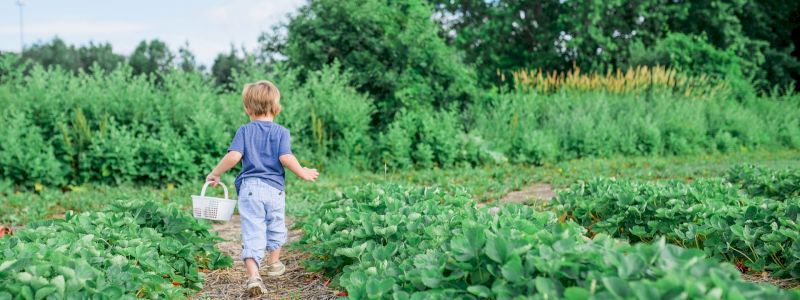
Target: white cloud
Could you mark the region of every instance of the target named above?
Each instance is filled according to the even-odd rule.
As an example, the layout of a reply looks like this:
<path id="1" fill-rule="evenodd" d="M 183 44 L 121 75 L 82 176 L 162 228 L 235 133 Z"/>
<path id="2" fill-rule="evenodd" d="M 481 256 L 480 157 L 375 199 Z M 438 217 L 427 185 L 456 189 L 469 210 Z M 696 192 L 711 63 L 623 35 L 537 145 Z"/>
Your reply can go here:
<path id="1" fill-rule="evenodd" d="M 255 21 L 262 21 L 271 18 L 282 18 L 285 14 L 295 10 L 305 2 L 298 0 L 283 0 L 261 1 L 254 1 L 234 0 L 218 6 L 207 9 L 208 16 L 218 20 Z"/>
<path id="2" fill-rule="evenodd" d="M 261 32 L 271 31 L 272 26 L 287 20 L 287 14 L 294 12 L 307 1 L 303 0 L 262 0 L 258 1 L 246 0 L 232 0 L 200 11 L 201 18 L 205 18 L 209 22 L 205 25 L 209 31 L 204 38 L 197 38 L 190 40 L 191 47 L 197 56 L 199 61 L 210 64 L 218 53 L 227 53 L 232 43 L 238 50 L 242 45 L 250 51 L 258 47 L 257 38 Z M 221 39 L 218 37 L 226 37 Z"/>
<path id="3" fill-rule="evenodd" d="M 256 27 L 262 29 L 266 29 L 279 22 L 285 20 L 285 16 L 289 13 L 295 11 L 306 1 L 298 0 L 278 0 L 256 1 L 234 0 L 218 6 L 207 9 L 205 14 L 211 22 L 227 27 Z"/>

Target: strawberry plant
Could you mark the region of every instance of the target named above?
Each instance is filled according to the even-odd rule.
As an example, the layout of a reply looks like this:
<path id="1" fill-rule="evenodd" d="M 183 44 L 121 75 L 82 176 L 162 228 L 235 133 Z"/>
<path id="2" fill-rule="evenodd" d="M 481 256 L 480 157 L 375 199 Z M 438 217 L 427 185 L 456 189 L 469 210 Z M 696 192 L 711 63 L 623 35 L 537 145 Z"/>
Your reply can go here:
<path id="1" fill-rule="evenodd" d="M 749 194 L 755 196 L 761 196 L 781 200 L 792 198 L 800 197 L 800 169 L 790 169 L 778 171 L 755 167 L 756 166 L 739 166 L 731 169 L 726 176 L 727 180 L 741 185 L 744 190 Z"/>
<path id="2" fill-rule="evenodd" d="M 607 179 L 597 179 L 573 185 L 570 190 L 560 194 L 554 202 L 563 218 L 574 220 L 589 230 L 591 234 L 603 233 L 626 239 L 632 242 L 647 242 L 663 237 L 669 242 L 684 247 L 701 249 L 708 255 L 742 265 L 745 271 L 767 271 L 778 277 L 800 277 L 800 225 L 800 202 L 798 198 L 780 200 L 753 198 L 738 191 L 742 187 L 720 180 L 699 180 L 689 184 L 676 181 L 658 183 Z"/>
<path id="3" fill-rule="evenodd" d="M 174 205 L 165 206 L 155 202 L 136 201 L 128 203 L 119 203 L 99 212 L 87 212 L 76 215 L 68 214 L 64 219 L 34 222 L 11 236 L 0 239 L 0 299 L 89 298 L 126 299 L 131 298 L 182 298 L 203 287 L 203 276 L 197 269 L 213 269 L 232 266 L 232 260 L 214 248 L 214 243 L 217 239 L 208 232 L 209 226 L 198 222 Z"/>
<path id="4" fill-rule="evenodd" d="M 782 291 L 774 287 L 744 282 L 733 265 L 706 258 L 703 252 L 696 249 L 684 249 L 667 243 L 663 238 L 651 243 L 632 245 L 600 233 L 590 240 L 583 227 L 570 221 L 562 222 L 552 212 L 540 212 L 522 205 L 506 205 L 497 213 L 491 213 L 486 209 L 476 209 L 465 193 L 450 194 L 435 190 L 386 185 L 350 189 L 321 205 L 315 217 L 300 221 L 306 233 L 297 246 L 311 253 L 308 266 L 336 276 L 334 282 L 346 289 L 350 299 L 509 299 L 522 297 L 528 299 L 652 299 L 680 297 L 690 298 L 743 299 L 800 299 L 797 293 Z"/>

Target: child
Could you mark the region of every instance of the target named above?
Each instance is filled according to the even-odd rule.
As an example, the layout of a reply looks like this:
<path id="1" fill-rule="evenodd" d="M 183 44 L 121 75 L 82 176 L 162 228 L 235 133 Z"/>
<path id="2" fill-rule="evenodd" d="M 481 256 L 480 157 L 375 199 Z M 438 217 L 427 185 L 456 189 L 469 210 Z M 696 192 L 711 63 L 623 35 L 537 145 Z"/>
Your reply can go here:
<path id="1" fill-rule="evenodd" d="M 281 276 L 285 271 L 285 266 L 279 261 L 280 249 L 287 239 L 287 230 L 284 219 L 285 197 L 284 187 L 285 177 L 284 167 L 289 169 L 300 178 L 309 181 L 315 181 L 319 173 L 314 169 L 303 168 L 291 152 L 290 131 L 272 121 L 281 111 L 279 91 L 275 85 L 268 81 L 260 81 L 245 85 L 242 96 L 245 111 L 252 122 L 239 127 L 226 154 L 205 180 L 215 186 L 219 183 L 221 175 L 242 161 L 242 170 L 235 183 L 239 201 L 239 212 L 241 219 L 243 248 L 241 257 L 245 264 L 248 277 L 246 292 L 253 297 L 265 293 L 266 289 L 259 274 L 259 269 L 265 250 L 269 252 L 266 262 L 267 276 Z"/>

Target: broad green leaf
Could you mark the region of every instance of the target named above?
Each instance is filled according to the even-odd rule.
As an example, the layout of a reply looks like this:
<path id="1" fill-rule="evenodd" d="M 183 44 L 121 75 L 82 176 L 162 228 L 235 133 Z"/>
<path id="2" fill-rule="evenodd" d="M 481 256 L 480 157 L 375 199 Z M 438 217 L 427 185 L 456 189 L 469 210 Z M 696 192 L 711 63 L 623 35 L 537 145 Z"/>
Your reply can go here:
<path id="1" fill-rule="evenodd" d="M 603 277 L 602 280 L 603 285 L 608 289 L 608 291 L 618 298 L 625 298 L 631 296 L 630 289 L 628 283 L 617 277 Z"/>
<path id="2" fill-rule="evenodd" d="M 520 283 L 525 280 L 523 268 L 521 260 L 518 256 L 512 256 L 508 261 L 501 269 L 502 275 L 511 282 L 516 283 Z"/>
<path id="3" fill-rule="evenodd" d="M 435 270 L 429 269 L 420 270 L 421 278 L 424 285 L 430 288 L 438 288 L 440 283 L 442 279 L 442 274 Z"/>
<path id="4" fill-rule="evenodd" d="M 645 263 L 643 259 L 636 253 L 631 254 L 622 256 L 621 261 L 621 265 L 618 266 L 618 274 L 621 278 L 626 279 L 640 272 L 645 269 Z"/>
<path id="5" fill-rule="evenodd" d="M 25 285 L 24 287 L 23 285 L 18 296 L 19 297 L 26 300 L 34 300 L 34 293 L 30 286 Z"/>
<path id="6" fill-rule="evenodd" d="M 467 287 L 467 291 L 476 296 L 481 297 L 488 298 L 492 296 L 492 292 L 491 291 L 488 287 L 481 285 L 475 285 Z"/>
<path id="7" fill-rule="evenodd" d="M 511 250 L 509 246 L 507 241 L 502 237 L 494 235 L 487 235 L 487 242 L 485 250 L 487 256 L 491 259 L 498 263 L 504 264 L 506 261 Z"/>
<path id="8" fill-rule="evenodd" d="M 43 299 L 49 295 L 50 295 L 56 292 L 56 287 L 51 285 L 47 285 L 37 289 L 34 298 L 35 300 L 39 300 Z"/>
<path id="9" fill-rule="evenodd" d="M 29 283 L 32 281 L 33 277 L 30 273 L 26 272 L 21 272 L 16 275 L 17 278 L 20 282 L 28 284 Z"/>
<path id="10" fill-rule="evenodd" d="M 638 299 L 656 299 L 660 298 L 660 294 L 656 286 L 645 284 L 638 282 L 631 282 L 630 286 L 633 293 Z"/>
<path id="11" fill-rule="evenodd" d="M 66 289 L 64 276 L 60 275 L 59 275 L 55 277 L 49 282 L 55 286 L 57 291 L 59 295 L 64 295 Z"/>
<path id="12" fill-rule="evenodd" d="M 482 228 L 474 223 L 469 225 L 466 225 L 463 231 L 463 235 L 454 237 L 451 241 L 451 251 L 453 251 L 457 259 L 461 261 L 467 261 L 479 256 L 486 241 L 486 237 Z"/>
<path id="13" fill-rule="evenodd" d="M 5 261 L 1 264 L 0 265 L 0 272 L 3 272 L 17 262 L 17 260 L 13 259 Z"/>
<path id="14" fill-rule="evenodd" d="M 565 289 L 564 294 L 564 298 L 567 300 L 585 300 L 589 299 L 591 295 L 588 290 L 585 289 L 581 287 L 569 287 Z"/>
<path id="15" fill-rule="evenodd" d="M 559 297 L 559 292 L 553 280 L 545 277 L 539 277 L 535 278 L 534 282 L 537 292 L 548 298 L 551 298 L 555 299 Z"/>
<path id="16" fill-rule="evenodd" d="M 368 297 L 371 299 L 379 299 L 386 295 L 391 291 L 394 284 L 395 280 L 391 278 L 384 278 L 380 280 L 373 278 L 369 278 L 367 281 L 366 289 Z"/>

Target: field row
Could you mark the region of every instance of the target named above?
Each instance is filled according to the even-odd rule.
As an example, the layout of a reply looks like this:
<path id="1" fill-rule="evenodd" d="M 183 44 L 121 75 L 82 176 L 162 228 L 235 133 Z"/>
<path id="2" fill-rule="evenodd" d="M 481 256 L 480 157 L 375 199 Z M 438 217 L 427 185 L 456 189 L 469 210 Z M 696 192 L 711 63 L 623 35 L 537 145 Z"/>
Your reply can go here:
<path id="1" fill-rule="evenodd" d="M 760 273 L 765 271 L 776 277 L 800 278 L 800 169 L 789 171 L 772 171 L 750 167 L 739 167 L 731 170 L 726 179 L 703 179 L 688 183 L 673 181 L 658 183 L 625 180 L 599 179 L 574 185 L 555 200 L 554 207 L 563 219 L 574 220 L 589 230 L 590 235 L 602 233 L 634 242 L 650 242 L 661 238 L 683 247 L 700 249 L 710 256 L 736 264 L 741 271 Z"/>
<path id="2" fill-rule="evenodd" d="M 785 167 L 800 168 L 800 153 L 796 151 L 738 153 L 726 155 L 704 155 L 673 157 L 641 157 L 637 158 L 583 159 L 536 167 L 523 165 L 503 164 L 493 166 L 419 170 L 386 173 L 354 172 L 349 169 L 321 169 L 322 175 L 316 183 L 305 183 L 287 173 L 287 208 L 292 216 L 301 216 L 314 211 L 317 201 L 334 197 L 346 187 L 375 183 L 397 183 L 441 187 L 446 189 L 463 188 L 478 202 L 488 202 L 493 201 L 512 191 L 520 189 L 533 182 L 549 182 L 556 188 L 565 188 L 578 181 L 596 177 L 639 178 L 645 180 L 677 179 L 682 180 L 697 178 L 723 176 L 728 169 L 744 162 L 772 168 Z M 80 212 L 104 207 L 109 200 L 126 199 L 150 199 L 163 202 L 174 202 L 188 208 L 190 195 L 199 193 L 200 182 L 178 186 L 169 185 L 164 189 L 143 188 L 130 185 L 97 185 L 69 186 L 66 193 L 57 187 L 37 186 L 33 192 L 15 192 L 13 186 L 0 186 L 0 224 L 15 225 L 60 215 L 69 210 Z M 228 174 L 223 182 L 233 182 L 233 175 Z M 220 190 L 208 190 L 211 194 L 221 195 Z"/>
<path id="3" fill-rule="evenodd" d="M 523 168 L 511 165 L 488 168 L 450 169 L 381 174 L 334 172 L 314 185 L 290 179 L 288 208 L 306 234 L 294 247 L 312 255 L 305 266 L 325 272 L 354 299 L 395 297 L 399 299 L 460 298 L 510 298 L 523 295 L 538 298 L 594 299 L 670 297 L 740 299 L 800 299 L 800 294 L 743 281 L 739 272 L 768 272 L 777 277 L 798 278 L 800 205 L 800 167 L 782 171 L 750 167 L 730 168 L 743 160 L 772 168 L 797 163 L 795 152 L 721 156 L 712 161 L 705 157 L 578 160 L 539 168 Z M 0 238 L 0 298 L 54 295 L 163 298 L 182 298 L 203 286 L 202 270 L 231 266 L 231 260 L 214 249 L 215 238 L 206 222 L 198 222 L 188 214 L 189 198 L 196 187 L 188 186 L 159 190 L 128 187 L 73 187 L 71 193 L 44 187 L 36 193 L 7 192 L 0 200 L 4 208 L 0 223 L 24 225 L 14 236 Z M 544 213 L 525 205 L 503 205 L 499 210 L 475 207 L 477 202 L 489 202 L 533 182 L 555 182 L 559 187 L 571 184 Z M 618 178 L 582 181 L 593 176 Z M 633 178 L 678 180 L 644 181 Z"/>
<path id="4" fill-rule="evenodd" d="M 708 298 L 717 299 L 800 299 L 799 293 L 743 281 L 738 270 L 732 265 L 707 257 L 702 251 L 672 245 L 662 237 L 650 243 L 630 244 L 601 233 L 588 238 L 586 229 L 578 224 L 558 217 L 555 213 L 537 211 L 530 207 L 515 204 L 505 205 L 497 212 L 485 208 L 477 209 L 469 195 L 462 192 L 445 192 L 439 189 L 397 186 L 389 184 L 349 189 L 338 197 L 324 202 L 318 210 L 318 217 L 305 220 L 302 224 L 305 234 L 297 247 L 312 254 L 306 265 L 313 270 L 320 270 L 334 277 L 334 282 L 345 288 L 352 299 L 476 299 L 481 298 L 504 299 L 659 299 L 678 297 L 688 299 Z"/>
<path id="5" fill-rule="evenodd" d="M 152 201 L 138 201 L 128 199 L 111 205 L 99 212 L 69 213 L 63 218 L 33 222 L 12 235 L 0 239 L 0 299 L 131 299 L 140 298 L 157 299 L 161 298 L 174 299 L 184 298 L 192 295 L 203 286 L 203 271 L 232 266 L 232 259 L 218 251 L 215 245 L 218 238 L 209 232 L 210 226 L 191 217 L 187 212 L 175 205 L 166 205 Z"/>

